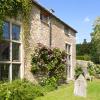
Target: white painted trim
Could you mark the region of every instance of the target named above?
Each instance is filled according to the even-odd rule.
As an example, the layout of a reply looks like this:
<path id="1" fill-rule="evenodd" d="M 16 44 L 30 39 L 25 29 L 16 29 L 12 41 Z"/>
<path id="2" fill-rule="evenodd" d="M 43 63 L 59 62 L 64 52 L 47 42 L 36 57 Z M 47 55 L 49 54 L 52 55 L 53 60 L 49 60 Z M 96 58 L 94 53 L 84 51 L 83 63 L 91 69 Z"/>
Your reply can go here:
<path id="1" fill-rule="evenodd" d="M 7 18 L 4 20 L 10 23 L 10 40 L 6 40 L 10 43 L 10 61 L 0 61 L 0 64 L 3 64 L 1 63 L 5 64 L 9 64 L 9 79 L 11 83 L 12 80 L 12 64 L 20 64 L 20 78 L 22 79 L 24 76 L 24 64 L 23 51 L 22 37 L 23 30 L 22 32 L 22 23 L 19 21 L 12 18 Z M 13 62 L 12 59 L 12 42 L 19 43 L 20 45 L 20 52 L 19 57 L 20 55 L 20 61 L 16 62 L 18 61 Z M 21 26 L 20 27 L 20 41 L 12 40 L 12 26 L 13 24 Z"/>
<path id="2" fill-rule="evenodd" d="M 72 59 L 72 54 L 73 56 L 72 51 L 72 43 L 65 41 L 65 45 L 66 44 L 70 45 L 70 57 L 71 55 L 70 62 L 71 62 L 70 65 L 71 66 L 70 69 L 71 67 L 70 72 L 70 77 L 67 76 L 68 80 L 72 80 L 73 78 L 72 74 L 73 76 L 72 72 L 73 74 L 73 72 Z"/>
<path id="3" fill-rule="evenodd" d="M 22 41 L 23 41 L 23 30 L 24 32 L 23 27 L 21 24 L 21 36 L 20 36 L 22 44 L 21 42 L 21 52 L 20 57 L 21 55 L 21 61 L 20 74 L 21 79 L 25 78 L 24 77 L 24 72 L 25 74 L 24 69 L 25 71 L 24 65 L 25 67 L 24 62 L 24 45 Z"/>

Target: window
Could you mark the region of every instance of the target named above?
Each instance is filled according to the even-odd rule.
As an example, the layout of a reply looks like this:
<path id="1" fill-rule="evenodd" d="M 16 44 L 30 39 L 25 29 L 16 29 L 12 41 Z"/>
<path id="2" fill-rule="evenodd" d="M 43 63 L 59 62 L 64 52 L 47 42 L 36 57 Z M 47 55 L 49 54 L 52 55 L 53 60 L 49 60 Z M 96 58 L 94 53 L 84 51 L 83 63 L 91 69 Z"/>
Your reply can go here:
<path id="1" fill-rule="evenodd" d="M 0 64 L 0 81 L 7 81 L 9 78 L 9 64 Z"/>
<path id="2" fill-rule="evenodd" d="M 44 14 L 40 14 L 40 18 L 42 22 L 44 22 L 48 24 L 49 20 L 49 17 L 48 16 Z"/>
<path id="3" fill-rule="evenodd" d="M 12 76 L 13 81 L 14 80 L 20 78 L 20 65 L 18 64 L 13 64 L 12 67 L 12 73 L 13 71 Z"/>
<path id="4" fill-rule="evenodd" d="M 13 24 L 12 27 L 12 39 L 15 40 L 20 40 L 20 26 Z"/>
<path id="5" fill-rule="evenodd" d="M 0 61 L 9 61 L 10 59 L 10 43 L 6 41 L 0 41 Z"/>
<path id="6" fill-rule="evenodd" d="M 64 26 L 64 31 L 65 35 L 69 36 L 70 34 L 69 28 L 65 27 Z"/>
<path id="7" fill-rule="evenodd" d="M 20 61 L 20 44 L 16 43 L 12 43 L 12 60 L 15 61 Z"/>
<path id="8" fill-rule="evenodd" d="M 68 67 L 67 71 L 68 75 L 68 78 L 72 77 L 71 76 L 71 45 L 66 43 L 65 46 L 65 47 L 67 54 L 67 60 L 68 64 L 67 62 Z"/>
<path id="9" fill-rule="evenodd" d="M 6 39 L 10 39 L 10 23 L 5 21 L 3 27 L 3 38 Z"/>
<path id="10" fill-rule="evenodd" d="M 71 45 L 67 44 L 65 46 L 67 54 L 69 54 L 70 56 L 71 50 Z"/>
<path id="11" fill-rule="evenodd" d="M 21 28 L 20 25 L 18 25 L 9 21 L 10 22 L 6 21 L 5 20 L 3 27 L 3 33 L 2 38 L 0 42 L 0 81 L 9 80 L 13 80 L 20 77 L 20 73 L 21 59 L 20 55 L 21 51 L 21 45 L 20 36 L 20 32 Z"/>

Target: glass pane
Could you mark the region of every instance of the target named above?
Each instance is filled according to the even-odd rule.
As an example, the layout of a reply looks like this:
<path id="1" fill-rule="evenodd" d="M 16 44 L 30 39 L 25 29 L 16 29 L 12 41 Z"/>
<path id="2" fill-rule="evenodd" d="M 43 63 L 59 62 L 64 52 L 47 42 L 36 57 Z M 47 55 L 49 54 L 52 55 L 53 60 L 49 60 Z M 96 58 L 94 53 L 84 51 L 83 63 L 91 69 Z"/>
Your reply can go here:
<path id="1" fill-rule="evenodd" d="M 5 41 L 0 41 L 0 61 L 6 61 L 10 59 L 10 43 Z"/>
<path id="2" fill-rule="evenodd" d="M 13 24 L 12 27 L 12 39 L 15 40 L 20 40 L 20 26 Z"/>
<path id="3" fill-rule="evenodd" d="M 19 49 L 20 45 L 21 44 L 16 43 L 12 43 L 12 60 L 15 61 L 19 61 L 20 59 L 20 55 L 19 57 L 20 53 L 19 55 L 20 51 L 20 47 Z"/>
<path id="4" fill-rule="evenodd" d="M 70 53 L 70 45 L 68 45 L 68 53 Z"/>
<path id="5" fill-rule="evenodd" d="M 0 64 L 0 81 L 5 81 L 9 80 L 9 64 Z"/>
<path id="6" fill-rule="evenodd" d="M 5 21 L 3 25 L 3 39 L 10 39 L 10 23 Z"/>
<path id="7" fill-rule="evenodd" d="M 20 65 L 14 64 L 12 66 L 12 79 L 14 80 L 20 78 Z"/>

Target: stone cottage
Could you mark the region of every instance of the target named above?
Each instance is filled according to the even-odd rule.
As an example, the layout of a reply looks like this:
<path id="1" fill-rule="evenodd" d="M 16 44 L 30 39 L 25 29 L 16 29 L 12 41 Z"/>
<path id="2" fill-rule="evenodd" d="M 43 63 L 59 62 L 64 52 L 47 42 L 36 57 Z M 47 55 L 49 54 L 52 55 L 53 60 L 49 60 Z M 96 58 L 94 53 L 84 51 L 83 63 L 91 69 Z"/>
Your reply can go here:
<path id="1" fill-rule="evenodd" d="M 17 78 L 17 77 L 24 78 L 25 78 L 33 82 L 35 82 L 36 81 L 34 77 L 30 71 L 31 67 L 31 55 L 34 51 L 34 47 L 38 44 L 36 43 L 41 43 L 49 47 L 56 47 L 66 51 L 68 55 L 67 57 L 68 61 L 68 79 L 73 79 L 74 72 L 74 68 L 76 64 L 76 35 L 77 31 L 67 24 L 57 17 L 50 11 L 45 8 L 38 3 L 34 1 L 33 0 L 32 12 L 31 10 L 30 21 L 30 32 L 26 37 L 25 34 L 22 34 L 24 29 L 22 24 L 21 20 L 17 19 L 16 20 L 12 18 L 8 18 L 4 21 L 3 30 L 3 39 L 4 40 L 0 41 L 0 81 L 3 80 L 9 80 L 11 81 Z"/>

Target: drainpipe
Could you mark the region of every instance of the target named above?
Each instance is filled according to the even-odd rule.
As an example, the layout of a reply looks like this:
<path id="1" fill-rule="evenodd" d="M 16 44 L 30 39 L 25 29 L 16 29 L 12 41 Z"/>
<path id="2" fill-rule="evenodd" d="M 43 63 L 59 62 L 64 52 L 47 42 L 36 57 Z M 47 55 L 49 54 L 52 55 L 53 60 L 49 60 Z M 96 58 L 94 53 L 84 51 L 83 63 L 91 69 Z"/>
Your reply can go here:
<path id="1" fill-rule="evenodd" d="M 55 11 L 52 9 L 50 9 L 51 15 L 49 17 L 49 33 L 50 31 L 49 36 L 49 46 L 51 49 L 52 45 L 52 15 Z"/>
<path id="2" fill-rule="evenodd" d="M 51 20 L 52 16 L 49 16 L 49 45 L 50 49 L 52 45 L 52 25 Z"/>

